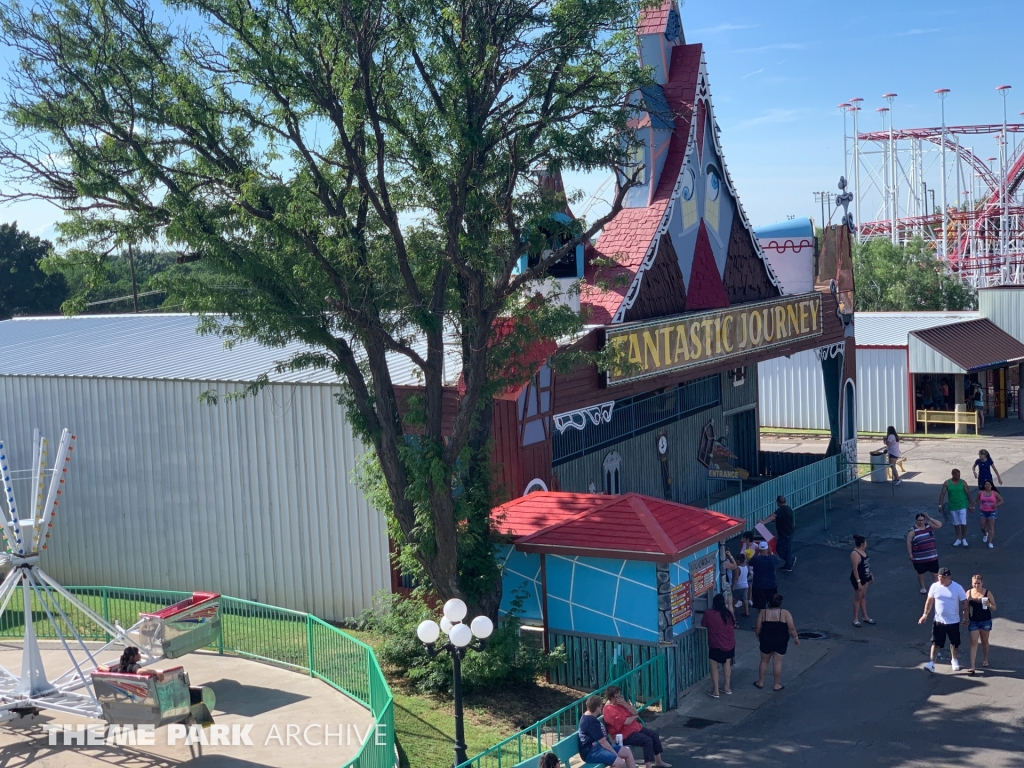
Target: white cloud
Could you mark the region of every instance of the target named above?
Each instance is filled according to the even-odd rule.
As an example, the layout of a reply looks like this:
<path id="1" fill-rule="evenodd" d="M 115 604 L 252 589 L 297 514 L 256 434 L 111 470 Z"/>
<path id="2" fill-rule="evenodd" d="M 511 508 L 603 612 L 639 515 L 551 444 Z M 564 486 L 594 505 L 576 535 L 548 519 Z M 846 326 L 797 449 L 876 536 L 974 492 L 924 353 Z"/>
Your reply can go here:
<path id="1" fill-rule="evenodd" d="M 776 50 L 801 50 L 805 48 L 805 44 L 799 43 L 777 43 L 751 48 L 733 50 L 732 53 L 755 53 Z"/>
<path id="2" fill-rule="evenodd" d="M 759 27 L 759 24 L 740 24 L 725 23 L 712 27 L 697 29 L 690 31 L 690 34 L 696 35 L 701 34 L 714 34 L 724 32 L 751 29 Z"/>
<path id="3" fill-rule="evenodd" d="M 746 79 L 754 75 L 762 73 L 765 71 L 763 67 L 747 74 L 740 78 L 742 80 Z"/>
<path id="4" fill-rule="evenodd" d="M 897 36 L 912 36 L 933 33 L 940 31 L 936 28 L 915 28 L 909 30 L 905 32 L 897 33 Z"/>
<path id="5" fill-rule="evenodd" d="M 767 110 L 760 115 L 756 117 L 741 121 L 736 125 L 736 129 L 745 128 L 766 124 L 780 124 L 796 122 L 805 110 L 797 109 L 772 108 Z"/>

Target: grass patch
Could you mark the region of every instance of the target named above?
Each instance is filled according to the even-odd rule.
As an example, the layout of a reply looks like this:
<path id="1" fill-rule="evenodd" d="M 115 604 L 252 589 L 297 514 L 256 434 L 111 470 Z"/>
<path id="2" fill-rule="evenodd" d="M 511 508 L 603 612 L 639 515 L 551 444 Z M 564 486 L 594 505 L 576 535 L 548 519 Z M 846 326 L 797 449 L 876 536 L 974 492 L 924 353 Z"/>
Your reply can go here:
<path id="1" fill-rule="evenodd" d="M 464 697 L 464 722 L 468 756 L 472 757 L 549 714 L 577 700 L 583 694 L 575 690 L 538 681 L 532 685 L 477 693 Z M 402 678 L 391 675 L 385 670 L 394 698 L 395 729 L 401 768 L 439 768 L 453 763 L 454 721 L 454 708 L 451 702 L 443 701 L 413 693 Z M 346 630 L 351 635 L 374 647 L 379 643 L 379 638 L 371 633 Z"/>

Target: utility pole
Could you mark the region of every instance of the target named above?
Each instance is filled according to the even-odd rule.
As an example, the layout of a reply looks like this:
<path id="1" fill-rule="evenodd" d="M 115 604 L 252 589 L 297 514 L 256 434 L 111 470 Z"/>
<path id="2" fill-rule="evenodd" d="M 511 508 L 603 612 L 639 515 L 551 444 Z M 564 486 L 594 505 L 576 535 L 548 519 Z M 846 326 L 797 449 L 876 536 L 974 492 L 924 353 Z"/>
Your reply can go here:
<path id="1" fill-rule="evenodd" d="M 128 247 L 128 251 L 131 277 L 134 313 L 139 314 L 138 295 L 135 266 L 132 244 L 129 242 Z"/>

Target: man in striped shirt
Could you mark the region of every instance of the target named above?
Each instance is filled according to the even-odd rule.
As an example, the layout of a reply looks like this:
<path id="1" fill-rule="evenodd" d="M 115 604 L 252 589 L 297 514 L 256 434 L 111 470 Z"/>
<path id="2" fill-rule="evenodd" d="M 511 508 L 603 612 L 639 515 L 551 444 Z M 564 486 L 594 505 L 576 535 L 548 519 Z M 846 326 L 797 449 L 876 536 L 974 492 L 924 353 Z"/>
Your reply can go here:
<path id="1" fill-rule="evenodd" d="M 915 527 L 908 532 L 906 539 L 908 556 L 915 568 L 920 587 L 920 594 L 928 594 L 928 589 L 925 585 L 925 573 L 933 573 L 933 582 L 938 581 L 939 561 L 936 543 L 933 531 L 942 527 L 942 522 L 923 513 L 917 513 L 915 520 Z"/>

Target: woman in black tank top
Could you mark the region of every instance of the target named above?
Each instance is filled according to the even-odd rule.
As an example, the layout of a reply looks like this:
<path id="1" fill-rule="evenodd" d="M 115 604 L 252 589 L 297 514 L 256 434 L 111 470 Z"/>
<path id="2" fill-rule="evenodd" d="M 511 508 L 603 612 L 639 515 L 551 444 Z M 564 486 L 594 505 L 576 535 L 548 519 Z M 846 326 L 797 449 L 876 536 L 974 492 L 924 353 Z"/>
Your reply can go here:
<path id="1" fill-rule="evenodd" d="M 795 645 L 799 645 L 800 641 L 790 612 L 781 608 L 783 597 L 777 593 L 769 599 L 769 607 L 760 610 L 755 624 L 755 633 L 759 641 L 761 656 L 758 680 L 753 683 L 756 688 L 763 689 L 765 676 L 770 662 L 773 667 L 774 691 L 780 691 L 785 687 L 782 683 L 782 660 L 787 650 L 789 638 L 792 637 Z"/>
<path id="2" fill-rule="evenodd" d="M 850 581 L 855 591 L 853 605 L 853 626 L 861 627 L 860 615 L 863 614 L 864 622 L 872 625 L 877 623 L 869 617 L 866 605 L 866 593 L 868 585 L 873 582 L 873 576 L 870 569 L 869 558 L 866 552 L 866 536 L 854 535 L 855 548 L 850 554 L 851 566 Z"/>
<path id="3" fill-rule="evenodd" d="M 992 626 L 992 611 L 997 608 L 992 592 L 984 587 L 983 578 L 979 573 L 972 577 L 972 587 L 967 593 L 969 611 L 967 621 L 970 634 L 970 667 L 968 671 L 969 675 L 976 675 L 975 665 L 978 645 L 981 644 L 983 653 L 983 667 L 989 667 L 989 637 Z"/>

